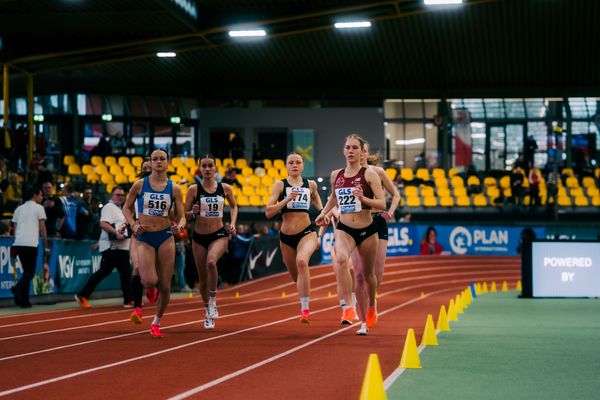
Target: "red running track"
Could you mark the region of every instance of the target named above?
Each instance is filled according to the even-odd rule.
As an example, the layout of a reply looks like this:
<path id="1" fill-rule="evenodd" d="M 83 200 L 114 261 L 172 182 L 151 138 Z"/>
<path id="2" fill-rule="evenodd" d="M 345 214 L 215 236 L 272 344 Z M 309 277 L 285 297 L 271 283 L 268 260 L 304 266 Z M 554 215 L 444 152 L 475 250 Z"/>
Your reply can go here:
<path id="1" fill-rule="evenodd" d="M 279 274 L 219 291 L 218 302 L 220 316 L 213 331 L 204 330 L 202 324 L 204 315 L 199 298 L 173 300 L 162 320 L 163 339 L 152 339 L 148 333 L 154 306 L 145 307 L 143 325 L 132 325 L 128 319 L 129 312 L 117 306 L 96 307 L 87 311 L 76 308 L 65 310 L 3 316 L 0 320 L 0 397 L 19 399 L 63 399 L 67 398 L 106 399 L 162 398 L 227 399 L 358 399 L 369 353 L 378 353 L 384 379 L 398 367 L 407 328 L 414 328 L 419 343 L 427 314 L 432 314 L 436 319 L 441 305 L 446 305 L 472 281 L 507 281 L 512 289 L 520 277 L 520 260 L 514 257 L 404 257 L 387 259 L 383 284 L 378 295 L 379 323 L 364 337 L 356 336 L 357 324 L 346 328 L 338 323 L 341 313 L 335 291 L 335 279 L 331 266 L 312 267 L 311 325 L 298 323 L 299 304 L 295 287 L 287 274 Z"/>

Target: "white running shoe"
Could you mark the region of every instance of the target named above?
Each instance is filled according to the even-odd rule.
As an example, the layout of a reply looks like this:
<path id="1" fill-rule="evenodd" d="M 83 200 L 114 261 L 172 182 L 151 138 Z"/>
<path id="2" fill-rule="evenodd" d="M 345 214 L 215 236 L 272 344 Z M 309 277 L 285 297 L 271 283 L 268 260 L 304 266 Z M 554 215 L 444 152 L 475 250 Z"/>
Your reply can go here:
<path id="1" fill-rule="evenodd" d="M 362 323 L 361 326 L 361 327 L 356 333 L 356 335 L 361 336 L 366 336 L 368 333 L 368 329 L 366 325 L 366 323 Z"/>
<path id="2" fill-rule="evenodd" d="M 210 330 L 214 329 L 215 325 L 215 323 L 213 319 L 211 319 L 207 314 L 204 323 L 204 328 L 208 330 Z"/>
<path id="3" fill-rule="evenodd" d="M 209 302 L 208 304 L 207 311 L 207 315 L 212 319 L 217 319 L 219 315 L 216 305 L 216 302 Z"/>

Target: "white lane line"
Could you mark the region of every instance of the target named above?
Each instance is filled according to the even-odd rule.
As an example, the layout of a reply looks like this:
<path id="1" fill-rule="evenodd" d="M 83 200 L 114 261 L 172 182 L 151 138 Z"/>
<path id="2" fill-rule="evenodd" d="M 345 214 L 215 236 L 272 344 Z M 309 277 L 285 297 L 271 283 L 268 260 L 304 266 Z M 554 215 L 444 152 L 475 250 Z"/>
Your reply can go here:
<path id="1" fill-rule="evenodd" d="M 0 397 L 46 385 L 52 383 L 68 379 L 106 369 L 122 365 L 163 354 L 178 350 L 198 344 L 240 334 L 285 322 L 296 319 L 297 315 L 284 319 L 220 335 L 195 341 L 174 347 L 151 353 L 103 365 L 41 381 L 7 390 L 0 392 Z M 394 290 L 381 295 L 382 296 L 415 289 L 424 286 L 434 286 L 457 282 L 465 282 L 462 280 L 447 282 L 437 282 L 424 285 L 415 285 Z M 323 308 L 312 313 L 315 314 L 339 308 L 339 304 L 334 306 Z M 378 314 L 384 315 L 400 307 L 396 306 Z M 440 292 L 461 289 L 463 286 L 459 287 L 449 288 L 440 290 Z M 423 299 L 420 297 L 403 304 L 411 304 L 409 303 Z M 431 292 L 422 298 L 429 297 L 437 292 Z M 195 322 L 184 323 L 190 324 Z"/>

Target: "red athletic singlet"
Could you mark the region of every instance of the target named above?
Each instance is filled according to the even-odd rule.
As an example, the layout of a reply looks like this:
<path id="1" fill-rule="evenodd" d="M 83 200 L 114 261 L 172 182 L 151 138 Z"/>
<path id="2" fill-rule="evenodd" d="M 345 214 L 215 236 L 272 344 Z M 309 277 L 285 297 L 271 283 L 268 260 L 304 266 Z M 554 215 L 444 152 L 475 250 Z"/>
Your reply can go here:
<path id="1" fill-rule="evenodd" d="M 334 189 L 338 202 L 338 206 L 341 213 L 359 212 L 363 209 L 370 209 L 370 207 L 362 204 L 357 204 L 357 199 L 352 193 L 352 189 L 361 185 L 363 191 L 363 195 L 368 198 L 373 198 L 373 193 L 370 186 L 366 180 L 365 175 L 366 167 L 362 167 L 354 177 L 344 177 L 344 169 L 341 169 L 336 176 L 334 184 Z"/>

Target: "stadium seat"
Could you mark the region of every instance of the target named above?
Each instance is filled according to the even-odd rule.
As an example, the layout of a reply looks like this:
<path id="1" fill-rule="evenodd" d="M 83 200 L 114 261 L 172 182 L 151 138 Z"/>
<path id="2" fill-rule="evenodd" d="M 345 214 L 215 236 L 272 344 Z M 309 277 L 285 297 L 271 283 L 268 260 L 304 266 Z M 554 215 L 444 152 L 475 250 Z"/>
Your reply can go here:
<path id="1" fill-rule="evenodd" d="M 589 205 L 589 201 L 587 197 L 582 195 L 575 197 L 575 206 L 580 207 L 588 207 Z"/>
<path id="2" fill-rule="evenodd" d="M 223 167 L 227 168 L 230 167 L 234 167 L 235 165 L 235 163 L 233 159 L 231 158 L 225 158 L 222 163 Z"/>
<path id="3" fill-rule="evenodd" d="M 111 193 L 113 189 L 116 185 L 114 182 L 111 182 L 106 184 L 106 193 Z"/>
<path id="4" fill-rule="evenodd" d="M 249 177 L 249 184 L 254 187 L 256 187 L 260 185 L 260 179 L 255 175 L 253 175 Z"/>
<path id="5" fill-rule="evenodd" d="M 277 169 L 272 167 L 267 169 L 267 175 L 277 180 L 280 179 L 279 173 Z"/>
<path id="6" fill-rule="evenodd" d="M 131 161 L 130 161 L 129 157 L 125 156 L 120 156 L 118 159 L 118 165 L 122 167 L 129 166 L 131 165 Z"/>
<path id="7" fill-rule="evenodd" d="M 254 171 L 253 172 L 252 168 L 247 167 L 243 167 L 241 170 L 242 177 L 243 176 L 250 176 L 252 175 Z"/>
<path id="8" fill-rule="evenodd" d="M 460 172 L 460 170 L 456 168 L 451 168 L 448 172 L 448 177 L 451 178 L 459 174 Z"/>
<path id="9" fill-rule="evenodd" d="M 274 160 L 273 161 L 273 167 L 279 169 L 285 168 L 285 162 L 281 159 L 276 159 Z"/>
<path id="10" fill-rule="evenodd" d="M 418 190 L 416 186 L 406 186 L 404 189 L 404 195 L 407 197 L 411 197 L 418 196 Z"/>
<path id="11" fill-rule="evenodd" d="M 122 168 L 123 173 L 127 175 L 134 175 L 136 174 L 136 170 L 135 169 L 132 165 L 128 164 L 129 165 L 124 165 Z"/>
<path id="12" fill-rule="evenodd" d="M 252 186 L 247 185 L 242 187 L 242 194 L 246 196 L 251 196 L 255 195 L 255 190 L 253 186 Z"/>
<path id="13" fill-rule="evenodd" d="M 406 206 L 409 207 L 418 207 L 421 205 L 419 196 L 407 196 L 406 201 Z"/>
<path id="14" fill-rule="evenodd" d="M 510 188 L 510 176 L 506 175 L 500 178 L 500 187 L 504 189 L 509 188 Z"/>
<path id="15" fill-rule="evenodd" d="M 274 181 L 273 177 L 271 177 L 266 175 L 260 178 L 260 180 L 261 184 L 265 186 L 269 186 L 269 187 L 273 185 Z"/>
<path id="16" fill-rule="evenodd" d="M 401 174 L 401 178 L 405 181 L 412 181 L 414 178 L 413 170 L 409 168 L 402 168 L 400 172 Z"/>
<path id="17" fill-rule="evenodd" d="M 184 165 L 189 168 L 196 168 L 198 167 L 198 163 L 194 157 L 189 157 L 185 159 Z"/>
<path id="18" fill-rule="evenodd" d="M 574 188 L 579 187 L 579 183 L 577 178 L 573 176 L 569 176 L 566 180 L 566 186 L 569 188 Z"/>
<path id="19" fill-rule="evenodd" d="M 279 176 L 282 178 L 286 178 L 288 177 L 288 173 L 287 168 L 280 168 L 279 171 Z"/>
<path id="20" fill-rule="evenodd" d="M 458 196 L 456 199 L 456 205 L 462 207 L 467 207 L 471 205 L 469 197 L 465 196 Z"/>
<path id="21" fill-rule="evenodd" d="M 261 196 L 261 198 L 262 204 L 266 206 L 267 205 L 270 198 L 270 195 L 265 195 Z"/>
<path id="22" fill-rule="evenodd" d="M 593 196 L 592 199 L 592 205 L 595 207 L 600 207 L 600 195 L 596 194 L 598 195 Z"/>
<path id="23" fill-rule="evenodd" d="M 394 168 L 386 168 L 385 173 L 386 171 L 386 175 L 393 181 L 394 180 L 396 176 L 398 171 Z"/>
<path id="24" fill-rule="evenodd" d="M 113 175 L 115 176 L 122 173 L 121 167 L 120 166 L 116 164 L 112 164 L 109 169 L 109 172 Z"/>
<path id="25" fill-rule="evenodd" d="M 432 177 L 435 178 L 444 178 L 446 177 L 445 170 L 441 168 L 434 168 L 432 172 Z"/>
<path id="26" fill-rule="evenodd" d="M 429 171 L 425 168 L 418 168 L 416 172 L 416 177 L 423 180 L 428 181 L 430 178 Z"/>
<path id="27" fill-rule="evenodd" d="M 132 166 L 133 166 L 139 169 L 141 166 L 144 160 L 143 157 L 139 156 L 136 156 L 132 158 L 131 162 Z"/>
<path id="28" fill-rule="evenodd" d="M 99 182 L 100 178 L 97 174 L 92 171 L 91 173 L 86 174 L 86 180 L 88 183 L 95 184 Z"/>
<path id="29" fill-rule="evenodd" d="M 243 186 L 248 185 L 250 181 L 250 177 L 245 176 L 241 175 L 236 175 L 236 179 L 239 184 Z"/>
<path id="30" fill-rule="evenodd" d="M 476 186 L 481 185 L 480 179 L 476 176 L 474 175 L 472 175 L 468 177 L 467 182 L 467 186 Z"/>
<path id="31" fill-rule="evenodd" d="M 248 197 L 244 195 L 238 195 L 236 199 L 239 206 L 249 206 L 250 204 Z"/>
<path id="32" fill-rule="evenodd" d="M 242 158 L 243 159 L 239 159 L 235 160 L 235 167 L 239 169 L 243 169 L 243 168 L 247 167 L 247 160 Z"/>
<path id="33" fill-rule="evenodd" d="M 598 195 L 600 193 L 600 189 L 599 189 L 596 187 L 588 187 L 587 190 L 587 194 L 588 196 L 593 198 L 593 197 Z"/>
<path id="34" fill-rule="evenodd" d="M 449 197 L 450 195 L 450 190 L 446 187 L 441 187 L 437 188 L 437 193 L 438 197 Z"/>
<path id="35" fill-rule="evenodd" d="M 262 159 L 264 167 L 266 169 L 273 167 L 273 163 L 272 160 L 268 159 Z"/>
<path id="36" fill-rule="evenodd" d="M 473 205 L 477 207 L 487 207 L 488 205 L 487 197 L 486 196 L 482 194 L 478 194 L 478 195 L 473 196 Z"/>
<path id="37" fill-rule="evenodd" d="M 119 185 L 126 184 L 128 183 L 128 177 L 124 174 L 120 173 L 115 176 L 115 183 Z"/>
<path id="38" fill-rule="evenodd" d="M 492 203 L 493 203 L 494 200 L 500 196 L 500 192 L 498 188 L 494 186 L 490 186 L 486 188 L 486 193 Z"/>
<path id="39" fill-rule="evenodd" d="M 453 176 L 451 179 L 450 183 L 453 188 L 457 188 L 464 187 L 464 181 L 462 177 L 458 176 Z"/>
<path id="40" fill-rule="evenodd" d="M 561 172 L 561 175 L 567 176 L 574 177 L 574 173 L 572 168 L 563 168 Z"/>
<path id="41" fill-rule="evenodd" d="M 457 187 L 459 188 L 455 188 L 453 191 L 454 196 L 458 198 L 459 197 L 466 197 L 467 195 L 466 188 L 462 187 Z"/>
<path id="42" fill-rule="evenodd" d="M 444 197 L 440 197 L 440 206 L 449 207 L 453 207 L 454 205 L 454 199 L 450 196 L 442 196 Z"/>
<path id="43" fill-rule="evenodd" d="M 421 196 L 424 197 L 431 197 L 435 196 L 433 187 L 427 186 L 422 186 L 421 189 Z"/>
<path id="44" fill-rule="evenodd" d="M 497 182 L 495 178 L 493 177 L 485 177 L 483 181 L 483 185 L 486 187 L 488 187 L 497 186 Z"/>
<path id="45" fill-rule="evenodd" d="M 559 195 L 558 198 L 558 205 L 564 207 L 572 206 L 571 198 L 569 196 L 563 195 Z"/>
<path id="46" fill-rule="evenodd" d="M 250 206 L 259 207 L 264 205 L 260 196 L 256 195 L 252 195 L 249 199 Z"/>
<path id="47" fill-rule="evenodd" d="M 71 175 L 81 175 L 81 169 L 78 164 L 73 163 L 68 166 L 68 174 Z"/>
<path id="48" fill-rule="evenodd" d="M 136 174 L 129 174 L 128 177 L 128 182 L 130 183 L 134 183 L 138 178 Z"/>
<path id="49" fill-rule="evenodd" d="M 435 207 L 438 205 L 437 198 L 432 196 L 427 196 L 429 197 L 424 197 L 423 201 L 423 205 L 426 207 Z"/>
<path id="50" fill-rule="evenodd" d="M 112 156 L 106 156 L 104 160 L 104 164 L 108 167 L 112 166 L 117 164 L 117 161 L 116 157 Z"/>
<path id="51" fill-rule="evenodd" d="M 585 195 L 584 194 L 583 190 L 581 187 L 577 187 L 575 188 L 571 188 L 569 192 L 569 195 L 572 197 L 576 197 Z"/>
<path id="52" fill-rule="evenodd" d="M 102 157 L 98 156 L 92 156 L 90 160 L 90 163 L 95 166 L 97 166 L 103 164 L 103 162 Z"/>
<path id="53" fill-rule="evenodd" d="M 114 179 L 112 175 L 110 173 L 106 172 L 107 173 L 103 173 L 100 178 L 102 183 L 106 185 L 113 183 L 114 183 Z"/>
<path id="54" fill-rule="evenodd" d="M 171 165 L 176 169 L 183 165 L 183 161 L 178 157 L 173 157 L 170 162 L 170 166 Z"/>
<path id="55" fill-rule="evenodd" d="M 102 164 L 98 164 L 100 165 L 95 166 L 95 172 L 101 176 L 103 174 L 108 173 L 108 169 L 106 165 Z"/>
<path id="56" fill-rule="evenodd" d="M 84 164 L 81 169 L 82 173 L 86 175 L 93 174 L 94 172 L 94 167 L 90 164 Z"/>
<path id="57" fill-rule="evenodd" d="M 65 155 L 63 158 L 63 164 L 68 167 L 69 166 L 72 164 L 76 163 L 75 157 L 72 155 Z"/>
<path id="58" fill-rule="evenodd" d="M 447 178 L 443 177 L 436 177 L 435 180 L 435 186 L 439 188 L 448 188 L 448 182 Z"/>
<path id="59" fill-rule="evenodd" d="M 582 182 L 583 187 L 587 187 L 585 188 L 591 187 L 595 187 L 595 183 L 594 178 L 593 178 L 589 176 L 585 176 L 587 177 L 583 177 Z"/>

